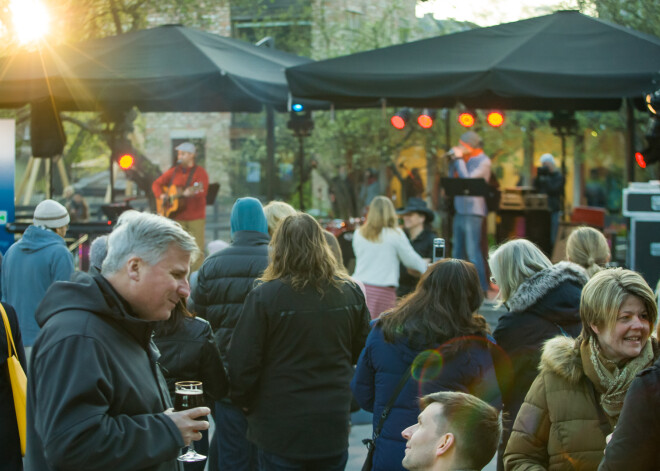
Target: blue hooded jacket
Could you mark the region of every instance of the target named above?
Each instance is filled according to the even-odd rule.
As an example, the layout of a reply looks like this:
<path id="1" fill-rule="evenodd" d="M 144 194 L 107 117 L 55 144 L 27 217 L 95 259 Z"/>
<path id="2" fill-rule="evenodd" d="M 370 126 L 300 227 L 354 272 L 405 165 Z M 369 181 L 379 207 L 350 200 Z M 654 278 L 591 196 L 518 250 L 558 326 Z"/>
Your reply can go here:
<path id="1" fill-rule="evenodd" d="M 416 423 L 419 412 L 418 399 L 427 394 L 440 391 L 461 391 L 476 396 L 498 409 L 502 409 L 502 401 L 489 345 L 493 343 L 492 338 L 474 337 L 465 338 L 457 352 L 449 354 L 436 344 L 433 349 L 421 350 L 410 345 L 406 338 L 402 338 L 393 343 L 386 342 L 380 325 L 376 319 L 360 356 L 351 386 L 356 400 L 363 409 L 373 412 L 373 429 L 377 427 L 381 414 L 402 376 L 417 357 L 425 367 L 424 371 L 414 370 L 395 401 L 376 442 L 376 448 L 373 458 L 373 469 L 381 471 L 405 471 L 401 463 L 405 453 L 406 440 L 400 435 L 404 429 Z"/>
<path id="2" fill-rule="evenodd" d="M 34 315 L 37 308 L 51 284 L 56 281 L 69 281 L 74 271 L 73 259 L 63 238 L 51 230 L 32 225 L 26 229 L 22 238 L 11 246 L 7 251 L 3 260 L 1 280 L 2 301 L 14 306 L 18 318 L 24 346 L 32 346 L 39 331 Z"/>

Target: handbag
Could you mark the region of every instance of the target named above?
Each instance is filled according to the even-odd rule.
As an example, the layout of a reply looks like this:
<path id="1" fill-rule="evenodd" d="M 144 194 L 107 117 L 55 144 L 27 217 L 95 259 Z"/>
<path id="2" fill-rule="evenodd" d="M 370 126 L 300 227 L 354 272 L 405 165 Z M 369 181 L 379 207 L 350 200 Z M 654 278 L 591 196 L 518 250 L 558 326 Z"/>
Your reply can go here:
<path id="1" fill-rule="evenodd" d="M 373 433 L 373 437 L 370 439 L 363 439 L 362 441 L 366 446 L 368 450 L 367 456 L 363 465 L 362 471 L 371 471 L 373 464 L 373 458 L 375 451 L 375 442 L 380 434 L 385 421 L 390 412 L 393 405 L 396 399 L 407 382 L 411 372 L 412 363 L 403 374 L 397 386 L 393 392 L 381 414 L 379 421 Z"/>
<path id="2" fill-rule="evenodd" d="M 26 448 L 26 408 L 27 380 L 26 375 L 19 361 L 8 318 L 3 306 L 0 303 L 0 311 L 2 314 L 7 337 L 8 351 L 7 364 L 13 396 L 20 441 L 21 453 L 24 457 Z"/>

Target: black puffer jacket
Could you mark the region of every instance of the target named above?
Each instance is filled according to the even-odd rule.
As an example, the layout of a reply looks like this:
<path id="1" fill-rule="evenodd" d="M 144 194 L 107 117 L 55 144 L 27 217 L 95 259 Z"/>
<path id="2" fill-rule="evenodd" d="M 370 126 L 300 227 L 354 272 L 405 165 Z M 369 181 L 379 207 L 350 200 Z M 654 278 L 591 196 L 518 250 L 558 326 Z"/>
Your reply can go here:
<path id="1" fill-rule="evenodd" d="M 176 457 L 184 444 L 180 431 L 164 411 L 172 406 L 165 381 L 157 365 L 159 353 L 151 339 L 153 323 L 139 319 L 132 313 L 128 304 L 101 275 L 92 278 L 85 274 L 77 274 L 74 282 L 55 282 L 48 290 L 35 315 L 41 330 L 34 345 L 30 360 L 27 399 L 27 436 L 26 469 L 43 471 L 58 470 L 132 470 L 169 471 L 180 470 Z"/>
<path id="2" fill-rule="evenodd" d="M 498 346 L 503 349 L 510 361 L 511 365 L 498 364 L 497 372 L 504 403 L 504 412 L 509 415 L 504 421 L 502 440 L 498 454 L 498 469 L 501 469 L 501 459 L 516 416 L 530 387 L 537 375 L 542 346 L 545 341 L 562 334 L 575 338 L 581 333 L 581 322 L 579 312 L 580 299 L 582 288 L 588 280 L 586 272 L 581 266 L 568 262 L 561 262 L 537 273 L 522 283 L 506 304 L 509 311 L 500 318 L 493 334 Z"/>
<path id="3" fill-rule="evenodd" d="M 197 315 L 209 321 L 213 330 L 221 355 L 224 364 L 227 365 L 227 351 L 232 334 L 241 313 L 245 299 L 254 286 L 256 278 L 260 276 L 268 265 L 268 244 L 270 240 L 269 236 L 263 233 L 255 231 L 239 231 L 233 234 L 233 242 L 231 246 L 213 254 L 206 259 L 200 269 L 193 295 Z"/>
<path id="4" fill-rule="evenodd" d="M 612 438 L 606 448 L 604 457 L 598 469 L 600 471 L 616 471 L 621 470 L 650 471 L 660 469 L 660 449 L 653 438 L 660 436 L 660 359 L 652 366 L 639 373 L 626 394 L 624 405 Z"/>
<path id="5" fill-rule="evenodd" d="M 159 361 L 168 386 L 171 398 L 174 398 L 175 382 L 180 381 L 202 381 L 204 394 L 207 401 L 218 401 L 228 393 L 228 383 L 223 364 L 209 323 L 205 319 L 184 317 L 179 322 L 175 329 L 168 332 L 164 326 L 159 326 L 154 335 L 154 341 L 161 354 Z"/>

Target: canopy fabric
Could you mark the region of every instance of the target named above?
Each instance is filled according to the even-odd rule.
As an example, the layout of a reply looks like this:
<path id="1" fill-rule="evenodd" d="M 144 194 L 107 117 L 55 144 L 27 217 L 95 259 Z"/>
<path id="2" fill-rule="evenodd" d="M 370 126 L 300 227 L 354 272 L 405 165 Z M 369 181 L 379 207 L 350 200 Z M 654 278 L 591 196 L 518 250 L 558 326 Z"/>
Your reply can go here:
<path id="1" fill-rule="evenodd" d="M 391 106 L 451 107 L 460 102 L 472 108 L 534 109 L 540 110 L 619 109 L 623 98 L 641 98 L 642 94 L 655 89 L 651 81 L 660 69 L 660 39 L 572 11 L 561 11 L 549 15 L 427 39 L 288 68 L 286 74 L 293 96 L 326 100 L 338 103 L 373 105 L 383 98 Z"/>
<path id="2" fill-rule="evenodd" d="M 93 110 L 124 109 L 136 106 L 142 111 L 260 111 L 263 104 L 270 104 L 281 110 L 287 110 L 288 88 L 284 73 L 286 67 L 312 62 L 310 59 L 177 25 L 167 25 L 76 44 L 66 44 L 51 48 L 44 47 L 40 52 L 10 56 L 0 60 L 0 107 L 14 107 L 45 100 L 53 100 L 60 110 Z"/>

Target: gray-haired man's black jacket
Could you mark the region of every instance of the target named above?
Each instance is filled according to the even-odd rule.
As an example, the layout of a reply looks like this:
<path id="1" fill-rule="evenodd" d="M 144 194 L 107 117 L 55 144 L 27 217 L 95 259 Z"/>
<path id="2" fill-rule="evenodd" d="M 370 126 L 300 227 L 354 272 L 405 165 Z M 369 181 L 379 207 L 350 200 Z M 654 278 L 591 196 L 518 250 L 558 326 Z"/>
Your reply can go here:
<path id="1" fill-rule="evenodd" d="M 133 470 L 174 471 L 180 469 L 176 458 L 184 444 L 180 432 L 172 420 L 163 413 L 171 404 L 166 385 L 157 363 L 159 354 L 151 339 L 152 323 L 141 320 L 133 315 L 129 306 L 103 277 L 78 274 L 73 282 L 56 282 L 50 287 L 35 315 L 41 328 L 30 357 L 27 406 L 27 435 L 26 468 L 33 471 L 66 470 L 106 471 Z"/>

